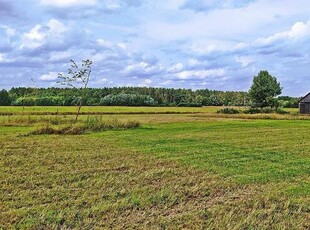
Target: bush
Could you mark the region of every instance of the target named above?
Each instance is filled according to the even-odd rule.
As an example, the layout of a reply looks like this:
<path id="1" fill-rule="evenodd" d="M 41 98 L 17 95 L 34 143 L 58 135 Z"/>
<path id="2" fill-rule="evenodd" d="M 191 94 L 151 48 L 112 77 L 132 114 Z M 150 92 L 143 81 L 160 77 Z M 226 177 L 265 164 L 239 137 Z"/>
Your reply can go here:
<path id="1" fill-rule="evenodd" d="M 249 109 L 244 111 L 245 114 L 268 114 L 273 113 L 284 114 L 288 114 L 290 113 L 286 111 L 279 108 L 278 109 L 266 108 L 251 108 Z"/>
<path id="2" fill-rule="evenodd" d="M 238 114 L 241 112 L 239 110 L 232 108 L 225 108 L 218 110 L 217 113 L 228 114 Z"/>
<path id="3" fill-rule="evenodd" d="M 261 113 L 269 114 L 274 112 L 274 110 L 270 108 L 252 108 L 242 111 L 246 114 L 263 114 Z"/>
<path id="4" fill-rule="evenodd" d="M 188 103 L 182 102 L 177 105 L 179 107 L 202 107 L 202 104 L 200 103 Z"/>
<path id="5" fill-rule="evenodd" d="M 289 114 L 291 113 L 282 109 L 278 109 L 277 108 L 276 113 L 281 114 Z"/>

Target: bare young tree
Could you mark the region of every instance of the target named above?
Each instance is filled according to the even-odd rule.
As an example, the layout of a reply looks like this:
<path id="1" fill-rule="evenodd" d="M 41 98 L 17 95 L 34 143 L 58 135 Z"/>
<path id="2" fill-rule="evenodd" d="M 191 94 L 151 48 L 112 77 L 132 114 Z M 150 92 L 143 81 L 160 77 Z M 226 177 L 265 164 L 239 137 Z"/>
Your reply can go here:
<path id="1" fill-rule="evenodd" d="M 32 90 L 32 94 L 34 97 L 34 106 L 38 105 L 35 103 L 37 103 L 38 89 L 37 81 L 33 78 L 31 78 L 32 87 L 31 85 Z"/>
<path id="2" fill-rule="evenodd" d="M 91 66 L 93 62 L 91 60 L 87 59 L 82 61 L 80 68 L 74 60 L 70 60 L 71 64 L 71 66 L 68 70 L 67 75 L 61 74 L 63 73 L 58 73 L 58 77 L 59 81 L 57 83 L 68 87 L 77 88 L 79 84 L 83 90 L 82 94 L 87 87 L 90 79 L 90 76 L 92 71 Z M 83 96 L 78 98 L 77 103 L 78 108 L 74 123 L 76 123 L 78 119 L 83 103 Z"/>

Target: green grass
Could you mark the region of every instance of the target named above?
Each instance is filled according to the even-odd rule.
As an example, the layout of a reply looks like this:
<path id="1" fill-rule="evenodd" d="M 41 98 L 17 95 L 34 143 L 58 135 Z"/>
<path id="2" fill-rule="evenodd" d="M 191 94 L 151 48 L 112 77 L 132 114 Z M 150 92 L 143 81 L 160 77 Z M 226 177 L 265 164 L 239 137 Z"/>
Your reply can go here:
<path id="1" fill-rule="evenodd" d="M 120 114 L 125 113 L 123 114 L 130 113 L 199 113 L 206 112 L 215 113 L 219 108 L 214 106 L 206 107 L 138 107 L 116 106 L 83 106 L 80 113 L 95 113 Z M 53 114 L 59 113 L 57 114 L 68 113 L 76 113 L 77 109 L 76 106 L 32 106 L 28 107 L 14 106 L 0 106 L 0 113 L 27 114 L 33 114 L 37 115 L 54 113 Z"/>
<path id="2" fill-rule="evenodd" d="M 128 228 L 153 229 L 310 229 L 310 146 L 309 139 L 310 120 L 265 120 L 185 114 L 144 114 L 140 115 L 115 115 L 120 121 L 137 120 L 143 124 L 141 128 L 122 131 L 113 130 L 76 136 L 42 135 L 24 135 L 33 130 L 34 124 L 47 116 L 33 116 L 34 122 L 20 123 L 16 126 L 0 125 L 0 229 L 57 229 Z"/>
<path id="3" fill-rule="evenodd" d="M 216 113 L 220 109 L 225 107 L 212 106 L 202 107 L 138 107 L 116 106 L 83 106 L 81 110 L 82 113 L 105 113 L 110 114 L 143 113 L 141 114 L 150 113 Z M 77 109 L 76 106 L 24 106 L 26 107 L 18 106 L 0 106 L 0 114 L 10 113 L 17 114 L 32 114 L 37 115 L 44 114 L 48 114 L 76 113 Z M 291 109 L 284 109 L 289 112 L 297 115 L 298 109 L 294 109 L 290 108 Z M 231 107 L 234 108 L 243 110 L 243 107 Z"/>
<path id="4" fill-rule="evenodd" d="M 199 122 L 191 123 L 183 123 L 165 124 L 152 126 L 148 129 L 140 129 L 130 132 L 126 137 L 126 131 L 124 134 L 124 140 L 128 141 L 128 145 L 133 146 L 138 150 L 166 159 L 175 159 L 187 164 L 213 172 L 221 175 L 237 182 L 244 183 L 270 182 L 294 179 L 297 176 L 308 176 L 310 171 L 310 158 L 308 150 L 310 150 L 310 142 L 306 141 L 309 135 L 310 125 L 310 121 L 270 121 L 262 120 L 250 121 L 245 120 L 241 121 L 211 121 L 204 123 Z M 131 137 L 133 134 L 135 138 L 132 141 Z"/>

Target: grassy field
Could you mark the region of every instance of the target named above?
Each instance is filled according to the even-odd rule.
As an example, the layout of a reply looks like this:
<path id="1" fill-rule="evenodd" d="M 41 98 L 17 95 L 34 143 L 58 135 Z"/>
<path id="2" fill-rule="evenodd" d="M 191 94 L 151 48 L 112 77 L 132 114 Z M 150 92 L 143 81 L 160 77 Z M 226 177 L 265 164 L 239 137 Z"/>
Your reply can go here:
<path id="1" fill-rule="evenodd" d="M 81 110 L 81 114 L 88 114 L 92 115 L 96 114 L 100 115 L 119 114 L 190 114 L 188 113 L 197 114 L 213 114 L 217 112 L 221 107 L 216 106 L 200 107 L 137 107 L 115 106 L 84 106 Z M 60 107 L 50 106 L 31 106 L 27 107 L 7 106 L 0 106 L 0 115 L 58 115 L 68 115 L 76 113 L 77 107 L 75 106 L 64 106 Z M 293 108 L 284 109 L 292 114 L 296 115 L 299 109 Z M 237 109 L 244 110 L 244 107 L 232 107 Z"/>
<path id="2" fill-rule="evenodd" d="M 216 113 L 219 107 L 214 106 L 208 107 L 136 107 L 114 106 L 83 106 L 81 112 L 81 113 L 88 114 L 126 114 L 131 113 L 135 114 L 148 113 L 184 113 Z M 36 115 L 45 114 L 54 114 L 58 113 L 59 114 L 76 113 L 77 108 L 74 106 L 69 107 L 69 106 L 56 107 L 52 106 L 47 107 L 47 106 L 18 107 L 16 106 L 0 106 L 0 113 L 26 114 L 32 114 Z"/>
<path id="3" fill-rule="evenodd" d="M 7 111 L 15 112 L 10 119 L 6 116 L 0 117 L 0 176 L 1 180 L 0 217 L 0 229 L 91 229 L 95 228 L 130 229 L 300 229 L 310 229 L 310 145 L 309 138 L 310 120 L 302 120 L 310 117 L 293 117 L 273 115 L 266 120 L 263 116 L 232 116 L 215 114 L 215 108 L 109 108 L 111 112 L 130 113 L 136 111 L 177 111 L 177 114 L 118 114 L 104 116 L 104 119 L 115 117 L 121 120 L 137 120 L 143 124 L 140 128 L 128 130 L 114 130 L 78 135 L 28 135 L 40 121 L 49 122 L 59 119 L 60 123 L 72 121 L 72 116 L 21 115 L 22 108 L 1 107 L 0 112 Z M 50 111 L 51 107 L 25 108 L 25 111 Z M 108 108 L 93 107 L 84 111 L 97 111 Z M 61 108 L 66 112 L 73 108 Z M 81 121 L 86 120 L 86 115 L 81 117 Z"/>

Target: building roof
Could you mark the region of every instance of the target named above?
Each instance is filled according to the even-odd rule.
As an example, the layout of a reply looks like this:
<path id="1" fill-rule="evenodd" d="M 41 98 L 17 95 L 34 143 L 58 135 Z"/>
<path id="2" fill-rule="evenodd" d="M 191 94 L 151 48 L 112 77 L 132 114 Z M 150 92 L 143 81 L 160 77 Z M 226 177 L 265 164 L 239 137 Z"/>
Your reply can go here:
<path id="1" fill-rule="evenodd" d="M 303 97 L 299 100 L 299 103 L 303 100 L 309 96 L 310 96 L 310 91 L 308 94 Z"/>

